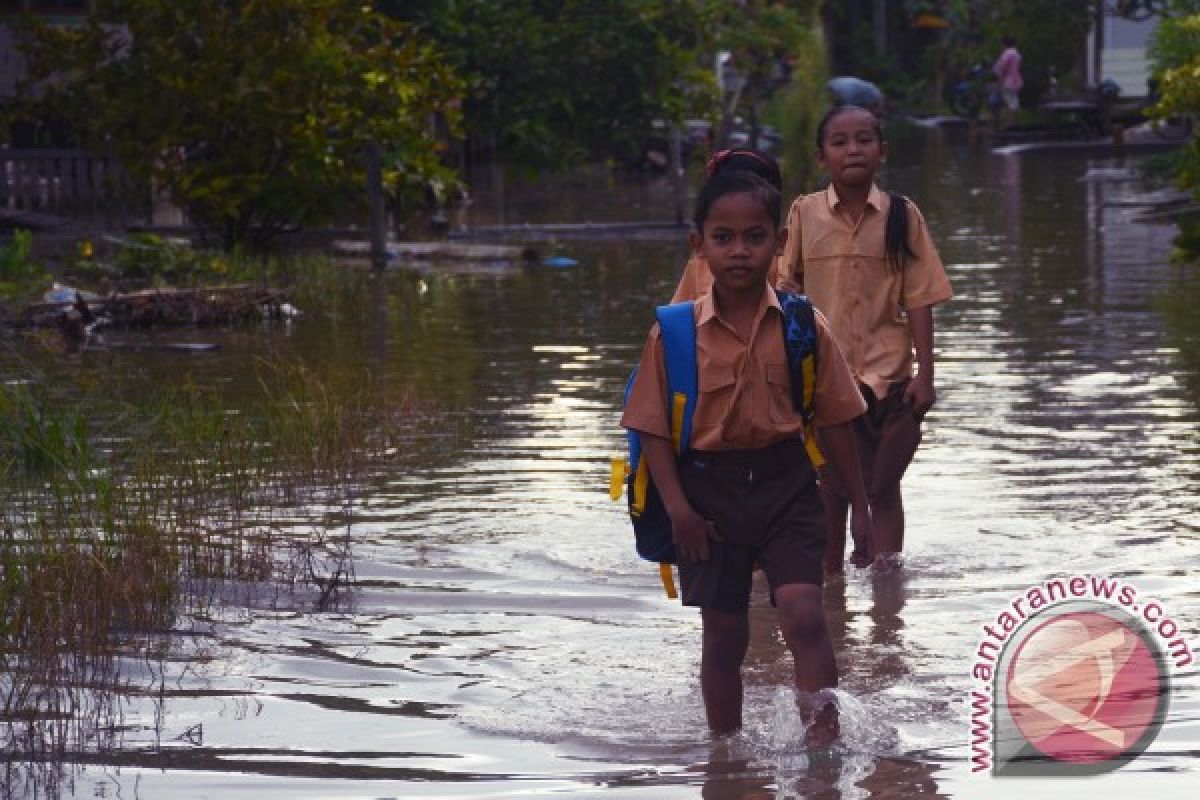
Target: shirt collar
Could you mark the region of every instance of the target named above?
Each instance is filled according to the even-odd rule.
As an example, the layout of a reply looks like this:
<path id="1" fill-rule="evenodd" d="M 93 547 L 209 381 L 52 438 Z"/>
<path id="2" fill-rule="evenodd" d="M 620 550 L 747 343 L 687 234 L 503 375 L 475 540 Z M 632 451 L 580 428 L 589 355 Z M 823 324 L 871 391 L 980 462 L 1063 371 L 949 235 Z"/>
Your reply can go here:
<path id="1" fill-rule="evenodd" d="M 883 202 L 883 193 L 876 184 L 872 183 L 867 198 L 867 206 L 876 211 L 881 211 Z M 834 213 L 841 201 L 832 183 L 827 186 L 825 191 L 825 195 L 829 210 Z"/>
<path id="2" fill-rule="evenodd" d="M 696 301 L 698 306 L 697 323 L 698 327 L 710 322 L 718 317 L 714 294 L 712 288 Z M 775 291 L 769 286 L 765 286 L 755 317 L 756 322 L 766 313 L 768 309 L 773 308 L 782 313 L 782 309 Z"/>

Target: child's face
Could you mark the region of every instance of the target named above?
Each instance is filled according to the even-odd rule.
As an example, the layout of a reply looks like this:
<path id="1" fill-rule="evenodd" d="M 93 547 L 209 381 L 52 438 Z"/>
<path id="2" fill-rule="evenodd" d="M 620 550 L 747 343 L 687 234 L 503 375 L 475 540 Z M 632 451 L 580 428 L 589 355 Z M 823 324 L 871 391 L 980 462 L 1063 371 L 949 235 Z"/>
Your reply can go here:
<path id="1" fill-rule="evenodd" d="M 780 229 L 776 221 L 771 218 L 761 198 L 749 192 L 738 192 L 721 197 L 713 203 L 701 232 L 692 234 L 692 247 L 704 255 L 716 285 L 728 291 L 743 292 L 765 285 L 772 260 L 782 248 L 786 239 L 786 229 Z"/>
<path id="2" fill-rule="evenodd" d="M 876 130 L 876 119 L 868 112 L 860 110 L 851 110 L 837 115 L 828 121 L 824 141 L 818 153 L 818 161 L 827 172 L 835 186 L 858 187 L 871 184 L 886 152 L 886 144 L 882 142 Z"/>

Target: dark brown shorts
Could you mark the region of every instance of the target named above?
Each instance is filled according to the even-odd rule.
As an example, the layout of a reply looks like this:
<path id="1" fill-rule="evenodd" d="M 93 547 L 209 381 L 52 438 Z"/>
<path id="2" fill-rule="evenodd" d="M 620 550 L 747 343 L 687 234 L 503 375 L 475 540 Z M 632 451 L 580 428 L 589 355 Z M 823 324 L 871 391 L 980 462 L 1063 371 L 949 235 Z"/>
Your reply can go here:
<path id="1" fill-rule="evenodd" d="M 859 387 L 868 406 L 867 411 L 854 421 L 854 426 L 864 482 L 869 494 L 873 495 L 883 488 L 898 485 L 915 454 L 922 437 L 921 422 L 915 416 L 911 407 L 904 402 L 904 392 L 908 384 L 907 380 L 890 384 L 884 396 L 879 399 L 866 384 Z"/>
<path id="2" fill-rule="evenodd" d="M 801 440 L 788 440 L 756 451 L 691 451 L 680 462 L 680 480 L 695 511 L 715 525 L 720 541 L 710 542 L 710 558 L 703 562 L 680 563 L 679 570 L 684 605 L 735 613 L 747 610 L 754 568 L 760 565 L 772 589 L 792 583 L 821 584 L 825 536 L 822 505 L 815 476 Z"/>

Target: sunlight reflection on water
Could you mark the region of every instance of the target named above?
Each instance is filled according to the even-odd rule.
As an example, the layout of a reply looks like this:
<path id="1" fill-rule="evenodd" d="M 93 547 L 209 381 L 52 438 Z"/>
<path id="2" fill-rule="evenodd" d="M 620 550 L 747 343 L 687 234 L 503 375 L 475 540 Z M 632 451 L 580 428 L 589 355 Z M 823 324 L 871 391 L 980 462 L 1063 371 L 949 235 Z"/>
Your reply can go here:
<path id="1" fill-rule="evenodd" d="M 384 308 L 353 325 L 308 319 L 275 346 L 317 359 L 359 359 L 395 381 L 416 380 L 444 402 L 445 427 L 424 432 L 365 488 L 351 527 L 359 586 L 351 605 L 337 612 L 231 610 L 211 624 L 216 636 L 175 643 L 166 690 L 129 703 L 130 744 L 119 764 L 89 770 L 77 786 L 84 796 L 115 784 L 155 799 L 196 796 L 493 798 L 559 794 L 575 797 L 711 798 L 1012 796 L 1011 784 L 968 776 L 966 696 L 979 629 L 1009 597 L 1055 573 L 1118 574 L 1161 599 L 1191 636 L 1200 628 L 1200 592 L 1190 576 L 1200 530 L 1200 401 L 1179 377 L 1180 359 L 1152 303 L 1177 277 L 1167 262 L 1170 228 L 1126 225 L 1131 209 L 1106 202 L 1128 187 L 1077 181 L 1094 160 L 1081 157 L 997 158 L 935 143 L 917 151 L 924 160 L 892 168 L 891 181 L 920 203 L 941 246 L 958 297 L 938 313 L 940 400 L 906 484 L 910 543 L 903 564 L 831 581 L 824 596 L 840 665 L 846 746 L 822 758 L 794 748 L 800 733 L 790 712 L 790 665 L 760 586 L 756 599 L 747 672 L 747 729 L 728 743 L 708 741 L 697 684 L 698 619 L 662 597 L 654 571 L 633 558 L 623 508 L 606 497 L 608 458 L 623 447 L 616 406 L 627 370 L 637 358 L 653 305 L 669 295 L 682 251 L 671 241 L 577 243 L 578 269 L 445 278 L 429 273 L 412 306 Z M 1147 754 L 1121 772 L 1091 780 L 1090 797 L 1131 790 L 1158 797 L 1191 796 L 1200 742 L 1195 670 L 1178 678 L 1167 725 Z M 218 357 L 188 362 L 188 371 L 202 378 L 234 374 L 258 344 L 243 339 Z M 1022 798 L 1066 796 L 1060 783 L 1020 784 Z M 171 376 L 180 362 L 164 360 L 141 368 Z"/>

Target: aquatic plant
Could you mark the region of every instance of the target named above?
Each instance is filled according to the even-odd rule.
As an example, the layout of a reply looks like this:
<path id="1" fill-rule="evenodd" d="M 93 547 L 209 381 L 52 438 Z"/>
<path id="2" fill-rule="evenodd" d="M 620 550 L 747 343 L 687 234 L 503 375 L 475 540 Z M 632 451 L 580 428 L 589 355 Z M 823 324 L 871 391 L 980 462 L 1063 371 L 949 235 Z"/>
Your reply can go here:
<path id="1" fill-rule="evenodd" d="M 39 295 L 49 283 L 50 279 L 44 268 L 31 259 L 33 237 L 29 231 L 22 229 L 13 230 L 12 238 L 0 249 L 0 300 L 23 301 Z"/>
<path id="2" fill-rule="evenodd" d="M 256 362 L 257 391 L 235 405 L 210 388 L 191 385 L 164 391 L 154 400 L 133 405 L 122 399 L 129 386 L 97 384 L 82 401 L 66 403 L 33 386 L 0 386 L 0 705 L 0 749 L 8 762 L 63 763 L 71 751 L 105 746 L 96 732 L 113 727 L 121 684 L 116 654 L 148 653 L 156 634 L 175 629 L 219 603 L 244 600 L 239 592 L 267 594 L 270 603 L 303 601 L 322 611 L 345 599 L 354 579 L 349 525 L 360 485 L 409 428 L 420 411 L 409 392 L 381 386 L 367 371 L 347 369 L 324 375 L 300 364 Z"/>

